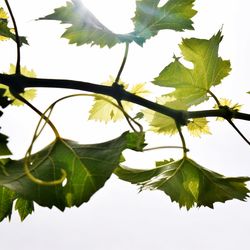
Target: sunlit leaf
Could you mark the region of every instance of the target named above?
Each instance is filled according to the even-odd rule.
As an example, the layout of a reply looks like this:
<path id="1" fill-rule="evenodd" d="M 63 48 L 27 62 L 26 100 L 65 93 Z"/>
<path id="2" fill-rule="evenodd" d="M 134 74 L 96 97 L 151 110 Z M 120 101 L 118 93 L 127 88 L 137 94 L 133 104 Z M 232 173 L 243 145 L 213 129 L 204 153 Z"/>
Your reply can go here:
<path id="1" fill-rule="evenodd" d="M 233 199 L 245 200 L 248 196 L 249 191 L 246 186 L 245 182 L 250 181 L 250 177 L 225 177 L 217 173 L 204 168 L 189 158 L 183 158 L 183 159 L 165 164 L 151 170 L 143 170 L 120 167 L 116 169 L 115 174 L 121 179 L 128 182 L 139 185 L 141 189 L 160 190 L 170 196 L 171 200 L 179 203 L 180 207 L 185 207 L 188 209 L 195 205 L 199 207 L 202 206 L 206 206 L 213 208 L 215 202 L 224 202 Z"/>
<path id="2" fill-rule="evenodd" d="M 155 35 L 161 30 L 166 29 L 170 29 L 178 31 L 182 31 L 185 29 L 193 29 L 191 18 L 197 13 L 192 7 L 193 7 L 194 0 L 168 0 L 163 6 L 159 7 L 160 0 L 136 0 L 136 9 L 135 16 L 133 20 L 135 27 L 135 34 L 141 38 L 141 43 Z"/>
<path id="3" fill-rule="evenodd" d="M 208 92 L 212 86 L 220 84 L 222 79 L 230 73 L 230 62 L 227 60 L 222 60 L 222 58 L 218 56 L 219 45 L 222 39 L 221 30 L 216 35 L 212 36 L 210 40 L 190 38 L 192 39 L 183 39 L 182 43 L 180 46 L 181 51 L 185 59 L 193 64 L 193 68 L 188 68 L 180 62 L 179 58 L 175 57 L 173 62 L 163 69 L 159 76 L 155 78 L 154 83 L 161 86 L 175 88 L 169 95 L 175 98 L 189 106 L 196 105 L 208 99 Z"/>
<path id="4" fill-rule="evenodd" d="M 32 155 L 29 168 L 31 174 L 40 180 L 47 181 L 52 181 L 60 179 L 62 169 L 67 173 L 65 182 L 60 184 L 47 186 L 38 184 L 29 178 L 24 170 L 24 159 L 16 161 L 10 159 L 0 170 L 0 185 L 6 187 L 19 194 L 25 199 L 37 202 L 40 205 L 50 207 L 55 206 L 62 210 L 66 207 L 76 206 L 80 206 L 83 202 L 87 202 L 95 192 L 101 188 L 109 178 L 114 170 L 119 164 L 122 151 L 128 148 L 139 150 L 139 147 L 143 147 L 143 141 L 138 146 L 137 139 L 139 134 L 126 132 L 114 140 L 98 144 L 82 145 L 72 141 L 58 139 L 39 152 Z"/>
<path id="5" fill-rule="evenodd" d="M 220 105 L 221 107 L 217 104 L 214 105 L 214 109 L 218 109 L 220 108 L 223 107 L 228 108 L 233 111 L 237 111 L 238 113 L 242 107 L 242 105 L 238 103 L 233 103 L 232 100 L 225 98 L 221 98 L 219 99 Z M 225 119 L 221 117 L 217 117 L 216 120 L 218 121 L 222 121 Z"/>
<path id="6" fill-rule="evenodd" d="M 4 96 L 9 97 L 7 98 L 13 102 L 10 104 L 17 106 L 22 106 L 23 104 L 23 102 L 19 100 L 18 100 L 10 93 L 9 89 L 6 85 L 0 84 L 0 89 L 5 89 L 5 91 Z M 29 90 L 25 90 L 25 92 L 20 94 L 22 96 L 27 100 L 31 101 L 32 100 L 36 97 L 36 90 L 34 89 L 27 89 Z M 28 77 L 32 77 L 34 78 L 36 77 L 36 73 L 32 70 L 27 69 L 26 65 L 25 67 L 21 67 L 21 74 Z M 15 74 L 15 72 L 16 68 L 14 64 L 11 64 L 10 67 L 8 74 Z"/>
<path id="7" fill-rule="evenodd" d="M 211 134 L 208 124 L 208 122 L 206 118 L 196 118 L 189 120 L 189 121 L 187 125 L 188 130 L 192 136 L 199 137 L 204 134 Z"/>
<path id="8" fill-rule="evenodd" d="M 111 97 L 101 95 L 97 95 L 97 97 L 95 97 L 94 102 L 89 112 L 89 120 L 92 120 L 99 121 L 107 123 L 107 122 L 112 121 L 116 122 L 116 121 L 124 119 L 124 115 L 122 111 L 116 106 L 111 104 L 113 103 L 117 105 L 117 102 Z M 121 85 L 128 91 L 139 96 L 144 96 L 150 92 L 145 88 L 145 83 L 139 83 L 129 88 L 129 85 L 124 82 L 120 80 L 119 83 Z M 128 112 L 132 110 L 133 104 L 129 102 L 123 101 L 122 100 L 122 105 L 125 112 L 130 113 Z M 103 85 L 111 86 L 115 80 L 111 75 L 109 80 L 103 83 Z"/>
<path id="9" fill-rule="evenodd" d="M 63 33 L 62 37 L 68 39 L 71 44 L 84 45 L 82 44 L 98 45 L 101 47 L 107 46 L 110 48 L 118 43 L 127 42 L 131 42 L 137 39 L 133 34 L 117 34 L 111 31 L 96 18 L 80 1 L 76 0 L 72 0 L 72 2 L 67 2 L 65 6 L 55 9 L 53 13 L 44 17 L 38 20 L 55 20 L 60 21 L 64 24 L 71 24 L 71 26 L 67 27 L 65 32 Z"/>
<path id="10" fill-rule="evenodd" d="M 143 113 L 144 113 L 144 117 L 148 122 L 150 126 L 150 130 L 151 130 L 157 133 L 160 133 L 172 135 L 176 133 L 178 131 L 176 125 L 175 120 L 170 117 L 164 115 L 160 113 L 152 111 L 153 110 L 144 110 Z M 186 110 L 187 106 L 178 100 L 176 100 L 173 98 L 167 96 L 163 96 L 157 99 L 157 103 L 168 107 L 171 108 L 179 110 Z"/>

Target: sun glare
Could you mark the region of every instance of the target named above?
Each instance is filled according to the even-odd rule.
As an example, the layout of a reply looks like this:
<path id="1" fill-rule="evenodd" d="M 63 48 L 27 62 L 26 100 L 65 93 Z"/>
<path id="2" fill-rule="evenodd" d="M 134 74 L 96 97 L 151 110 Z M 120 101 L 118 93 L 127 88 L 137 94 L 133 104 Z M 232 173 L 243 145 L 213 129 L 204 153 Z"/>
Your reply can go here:
<path id="1" fill-rule="evenodd" d="M 96 0 L 81 0 L 81 1 L 84 5 L 86 7 L 91 11 L 100 22 L 104 24 L 107 28 L 116 33 L 121 33 L 119 34 L 127 33 L 133 31 L 133 24 L 131 20 L 131 19 L 134 15 L 135 7 L 135 1 L 133 0 L 120 1 L 114 0 L 108 0 L 104 1 Z"/>

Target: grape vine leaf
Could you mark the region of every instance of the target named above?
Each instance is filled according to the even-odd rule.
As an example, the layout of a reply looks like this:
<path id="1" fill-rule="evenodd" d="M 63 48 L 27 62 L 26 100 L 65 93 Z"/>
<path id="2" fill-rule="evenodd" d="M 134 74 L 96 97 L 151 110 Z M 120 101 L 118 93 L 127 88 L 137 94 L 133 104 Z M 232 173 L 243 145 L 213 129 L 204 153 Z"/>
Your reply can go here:
<path id="1" fill-rule="evenodd" d="M 21 221 L 23 221 L 28 215 L 32 214 L 32 213 L 34 210 L 34 205 L 33 201 L 27 200 L 22 198 L 18 198 L 16 201 L 15 208 L 15 210 L 17 210 L 19 214 Z"/>
<path id="2" fill-rule="evenodd" d="M 90 110 L 89 111 L 89 115 L 88 119 L 91 120 L 99 121 L 107 123 L 107 122 L 112 121 L 116 122 L 117 121 L 124 119 L 124 115 L 119 106 L 117 108 L 117 105 L 112 97 L 110 97 L 102 95 L 96 95 L 92 106 Z M 128 84 L 120 80 L 119 83 L 125 89 L 131 93 L 135 94 L 139 96 L 144 96 L 150 92 L 145 88 L 146 84 L 144 83 L 139 83 L 135 85 L 130 88 Z M 127 113 L 132 110 L 133 105 L 131 102 L 122 101 L 123 108 L 126 113 Z M 110 86 L 114 83 L 115 80 L 111 75 L 109 80 L 103 83 L 103 85 Z"/>
<path id="3" fill-rule="evenodd" d="M 14 202 L 16 201 L 15 208 L 15 210 L 17 210 L 22 221 L 30 214 L 34 211 L 34 205 L 32 201 L 26 200 L 20 197 L 18 194 L 11 190 L 5 187 L 1 186 L 0 187 L 0 223 L 3 219 L 7 218 L 11 219 L 11 218 L 13 207 Z"/>
<path id="4" fill-rule="evenodd" d="M 228 75 L 231 69 L 229 60 L 222 60 L 222 58 L 218 56 L 219 45 L 222 39 L 221 30 L 216 35 L 212 36 L 209 40 L 192 38 L 188 39 L 183 39 L 182 43 L 180 46 L 181 51 L 185 59 L 193 64 L 193 68 L 188 68 L 181 63 L 177 57 L 174 57 L 174 62 L 171 63 L 162 70 L 158 77 L 154 79 L 153 83 L 161 86 L 175 88 L 175 90 L 168 95 L 176 98 L 190 107 L 190 106 L 199 104 L 208 99 L 208 93 L 211 87 L 220 84 L 222 79 Z"/>
<path id="5" fill-rule="evenodd" d="M 192 9 L 194 0 L 169 0 L 163 7 L 158 7 L 160 0 L 150 1 L 151 0 L 136 1 L 136 10 L 135 15 L 132 19 L 134 23 L 134 31 L 126 34 L 118 34 L 113 32 L 100 22 L 79 0 L 72 0 L 71 2 L 67 2 L 65 6 L 56 8 L 53 13 L 38 19 L 39 20 L 54 20 L 61 21 L 62 24 L 71 24 L 62 35 L 62 37 L 68 39 L 71 44 L 83 45 L 84 44 L 98 45 L 101 47 L 107 46 L 110 48 L 119 43 L 128 43 L 135 42 L 142 46 L 146 39 L 156 35 L 161 29 L 173 29 L 177 31 L 181 31 L 185 29 L 193 29 L 191 19 L 196 13 L 196 11 Z"/>
<path id="6" fill-rule="evenodd" d="M 134 23 L 135 27 L 134 33 L 141 38 L 141 43 L 155 35 L 161 30 L 166 29 L 170 29 L 178 31 L 182 31 L 185 29 L 193 29 L 192 22 L 191 18 L 198 12 L 192 8 L 195 0 L 168 0 L 163 6 L 159 7 L 160 0 L 150 1 L 152 0 L 136 0 L 136 8 L 135 17 L 132 19 Z"/>
<path id="7" fill-rule="evenodd" d="M 54 20 L 61 21 L 62 24 L 71 24 L 71 26 L 66 28 L 66 31 L 62 35 L 62 37 L 68 39 L 70 44 L 76 43 L 78 46 L 83 44 L 98 45 L 101 47 L 107 46 L 110 48 L 118 43 L 127 42 L 131 42 L 138 39 L 132 34 L 118 34 L 114 33 L 101 23 L 81 2 L 77 0 L 72 0 L 72 2 L 67 2 L 66 6 L 60 7 L 55 9 L 53 13 L 46 16 L 37 20 Z"/>
<path id="8" fill-rule="evenodd" d="M 250 177 L 225 177 L 217 173 L 204 168 L 192 160 L 186 157 L 177 161 L 171 161 L 167 163 L 150 170 L 132 169 L 124 167 L 119 167 L 115 170 L 115 174 L 121 179 L 130 183 L 140 185 L 141 189 L 161 190 L 170 196 L 171 200 L 179 203 L 180 207 L 185 207 L 189 209 L 195 205 L 198 207 L 202 206 L 206 206 L 213 208 L 215 202 L 224 202 L 233 199 L 238 199 L 244 201 L 248 196 L 249 191 L 246 186 L 245 182 L 250 181 Z"/>
<path id="9" fill-rule="evenodd" d="M 144 117 L 148 122 L 150 126 L 150 130 L 155 132 L 156 133 L 160 133 L 172 135 L 178 132 L 176 125 L 175 120 L 170 117 L 164 115 L 160 113 L 151 110 L 145 109 L 147 110 L 143 110 Z M 177 110 L 186 110 L 187 106 L 183 103 L 178 100 L 175 100 L 174 98 L 167 96 L 162 96 L 157 98 L 157 103 Z"/>
<path id="10" fill-rule="evenodd" d="M 187 127 L 190 134 L 195 137 L 201 137 L 201 135 L 206 134 L 211 134 L 208 124 L 208 120 L 207 119 L 203 117 L 204 118 L 200 118 L 190 119 L 188 122 Z"/>
<path id="11" fill-rule="evenodd" d="M 12 214 L 12 211 L 13 203 L 16 198 L 15 192 L 14 192 L 9 189 L 5 187 L 0 186 L 0 221 L 7 217 L 10 219 Z"/>
<path id="12" fill-rule="evenodd" d="M 83 202 L 87 202 L 95 192 L 101 188 L 109 178 L 114 170 L 119 164 L 121 157 L 122 151 L 129 148 L 139 150 L 139 147 L 144 147 L 144 143 L 141 140 L 141 145 L 138 145 L 137 140 L 138 134 L 125 132 L 119 137 L 110 141 L 98 144 L 86 145 L 82 145 L 72 141 L 61 139 L 57 139 L 45 148 L 31 156 L 29 169 L 31 174 L 37 178 L 44 181 L 49 181 L 58 180 L 61 176 L 61 171 L 63 168 L 67 175 L 65 182 L 57 185 L 44 185 L 38 184 L 30 179 L 24 169 L 24 159 L 18 160 L 9 160 L 4 164 L 0 170 L 0 185 L 9 189 L 19 194 L 25 199 L 36 202 L 40 205 L 50 207 L 55 206 L 62 210 L 67 207 L 76 206 L 80 206 Z"/>
<path id="13" fill-rule="evenodd" d="M 1 133 L 0 134 L 0 156 L 2 156 L 11 155 L 11 151 L 9 149 L 7 145 L 8 141 L 8 137 L 5 135 Z M 1 162 L 0 164 L 1 166 Z"/>
<path id="14" fill-rule="evenodd" d="M 17 99 L 10 93 L 9 89 L 6 85 L 0 84 L 0 89 L 4 89 L 5 91 L 4 95 L 3 96 L 7 97 L 10 102 L 11 100 L 11 104 L 17 106 L 22 106 L 23 104 L 23 102 Z M 34 99 L 36 96 L 36 90 L 34 89 L 27 89 L 29 90 L 25 90 L 24 93 L 20 93 L 20 95 L 24 97 L 25 99 L 30 101 Z M 25 66 L 23 67 L 21 67 L 21 74 L 28 77 L 32 77 L 35 78 L 36 76 L 36 74 L 34 70 L 30 70 Z M 16 67 L 14 64 L 10 64 L 9 74 L 15 74 Z"/>
<path id="15" fill-rule="evenodd" d="M 0 41 L 4 41 L 10 39 L 16 41 L 16 37 L 13 29 L 8 27 L 8 15 L 1 6 L 0 9 Z M 21 45 L 26 44 L 28 45 L 28 41 L 27 41 L 26 37 L 21 36 L 19 37 Z"/>

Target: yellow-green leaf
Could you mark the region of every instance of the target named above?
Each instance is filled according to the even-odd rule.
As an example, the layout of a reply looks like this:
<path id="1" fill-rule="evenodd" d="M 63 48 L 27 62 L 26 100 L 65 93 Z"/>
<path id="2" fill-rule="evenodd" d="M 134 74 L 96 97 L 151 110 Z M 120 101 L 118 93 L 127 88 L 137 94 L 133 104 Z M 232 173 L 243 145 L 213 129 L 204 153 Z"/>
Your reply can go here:
<path id="1" fill-rule="evenodd" d="M 206 118 L 197 118 L 189 120 L 189 121 L 187 126 L 188 130 L 192 136 L 197 137 L 201 137 L 202 134 L 211 134 L 208 124 L 208 122 Z"/>
<path id="2" fill-rule="evenodd" d="M 183 39 L 182 43 L 180 46 L 181 51 L 185 59 L 193 64 L 193 68 L 189 68 L 185 66 L 180 62 L 179 58 L 175 57 L 173 62 L 163 69 L 157 78 L 155 78 L 154 83 L 161 86 L 175 88 L 169 95 L 186 104 L 188 107 L 199 104 L 209 98 L 208 92 L 211 87 L 220 84 L 222 79 L 228 75 L 231 69 L 229 60 L 222 60 L 222 58 L 218 56 L 219 45 L 222 39 L 221 30 L 216 35 L 212 36 L 209 40 L 192 38 L 190 39 Z"/>
<path id="3" fill-rule="evenodd" d="M 143 111 L 144 117 L 148 122 L 150 126 L 150 130 L 151 130 L 157 133 L 160 133 L 172 135 L 176 133 L 179 130 L 177 130 L 175 121 L 171 118 L 157 112 L 156 112 L 149 110 L 145 110 Z M 171 97 L 165 96 L 163 96 L 157 99 L 157 103 L 158 103 L 165 106 L 179 110 L 186 110 L 187 106 L 181 102 Z"/>
<path id="4" fill-rule="evenodd" d="M 111 97 L 101 95 L 97 95 L 94 100 L 94 102 L 89 112 L 89 120 L 92 120 L 99 121 L 107 123 L 107 122 L 112 121 L 116 122 L 116 121 L 124 119 L 124 117 L 123 112 L 119 109 L 115 100 Z M 130 92 L 139 96 L 144 96 L 150 92 L 145 88 L 145 83 L 139 83 L 131 87 L 131 89 L 130 90 L 129 85 L 124 82 L 120 80 L 119 83 L 121 85 L 127 90 Z M 128 112 L 132 110 L 133 104 L 129 102 L 123 101 L 122 100 L 122 105 L 125 112 Z M 103 83 L 103 85 L 111 86 L 115 80 L 111 75 L 109 80 Z"/>

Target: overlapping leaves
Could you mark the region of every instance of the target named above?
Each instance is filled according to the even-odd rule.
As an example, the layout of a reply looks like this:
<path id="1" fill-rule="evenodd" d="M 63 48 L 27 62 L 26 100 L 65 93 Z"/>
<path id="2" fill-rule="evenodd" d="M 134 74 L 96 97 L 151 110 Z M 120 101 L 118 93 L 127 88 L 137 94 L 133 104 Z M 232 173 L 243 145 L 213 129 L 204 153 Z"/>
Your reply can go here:
<path id="1" fill-rule="evenodd" d="M 2 186 L 0 186 L 0 221 L 1 221 L 6 218 L 12 219 L 11 218 L 13 207 L 15 201 L 15 210 L 17 210 L 19 214 L 21 221 L 22 221 L 30 214 L 34 211 L 34 206 L 33 201 L 27 200 L 23 198 L 21 198 L 21 196 L 7 188 Z"/>
<path id="2" fill-rule="evenodd" d="M 13 192 L 19 194 L 27 203 L 19 201 L 17 204 L 19 210 L 23 209 L 24 213 L 29 207 L 30 212 L 30 203 L 27 201 L 35 201 L 40 205 L 50 207 L 55 206 L 62 210 L 66 207 L 76 206 L 80 206 L 83 202 L 87 202 L 95 192 L 101 188 L 105 183 L 119 163 L 121 158 L 121 154 L 124 149 L 129 148 L 136 150 L 141 150 L 144 145 L 144 140 L 138 146 L 137 139 L 141 139 L 141 135 L 126 132 L 114 140 L 98 144 L 88 145 L 80 145 L 75 142 L 61 139 L 56 140 L 45 148 L 37 153 L 31 156 L 30 167 L 29 165 L 30 173 L 39 180 L 48 181 L 52 181 L 60 179 L 62 169 L 67 173 L 65 182 L 57 185 L 44 185 L 35 182 L 28 177 L 24 169 L 24 159 L 16 161 L 12 160 L 5 160 L 0 169 L 0 185 L 6 198 L 10 200 L 3 214 L 7 216 L 12 212 L 7 209 L 12 207 L 13 199 L 8 192 Z M 6 207 L 2 203 L 0 198 L 0 207 Z"/>
<path id="3" fill-rule="evenodd" d="M 144 0 L 136 1 L 136 10 L 134 18 L 132 19 L 135 27 L 133 32 L 126 34 L 118 34 L 113 32 L 100 22 L 79 0 L 72 0 L 71 2 L 67 2 L 65 6 L 55 9 L 53 13 L 42 18 L 39 20 L 57 20 L 64 24 L 71 24 L 61 36 L 68 39 L 70 43 L 75 43 L 79 45 L 85 44 L 98 45 L 101 47 L 107 46 L 111 48 L 118 43 L 128 43 L 135 42 L 141 46 L 146 40 L 155 35 L 161 30 L 166 29 L 172 29 L 177 31 L 181 31 L 185 29 L 193 29 L 191 19 L 196 13 L 196 11 L 192 9 L 194 0 L 170 0 L 160 8 L 159 5 L 159 0 L 154 1 Z"/>
<path id="4" fill-rule="evenodd" d="M 229 60 L 222 60 L 222 58 L 218 56 L 219 45 L 222 39 L 221 30 L 216 35 L 212 36 L 210 40 L 193 38 L 189 39 L 183 39 L 182 43 L 180 47 L 182 54 L 185 59 L 193 64 L 193 68 L 188 68 L 181 63 L 179 59 L 175 57 L 174 61 L 164 68 L 157 78 L 155 78 L 154 83 L 161 86 L 175 88 L 169 95 L 182 102 L 189 107 L 193 105 L 196 105 L 208 99 L 208 93 L 211 87 L 220 84 L 222 79 L 228 75 L 231 69 Z"/>
<path id="5" fill-rule="evenodd" d="M 227 178 L 217 173 L 204 168 L 192 160 L 186 157 L 177 161 L 163 162 L 163 165 L 158 166 L 154 169 L 150 170 L 142 170 L 120 167 L 116 169 L 115 174 L 121 179 L 128 182 L 139 185 L 143 189 L 161 190 L 162 191 L 169 195 L 172 201 L 176 201 L 180 207 L 185 207 L 188 209 L 195 205 L 199 207 L 202 206 L 206 206 L 213 208 L 214 202 L 224 202 L 233 199 L 245 200 L 248 196 L 249 191 L 246 187 L 245 182 L 250 180 L 250 177 L 235 177 Z"/>

